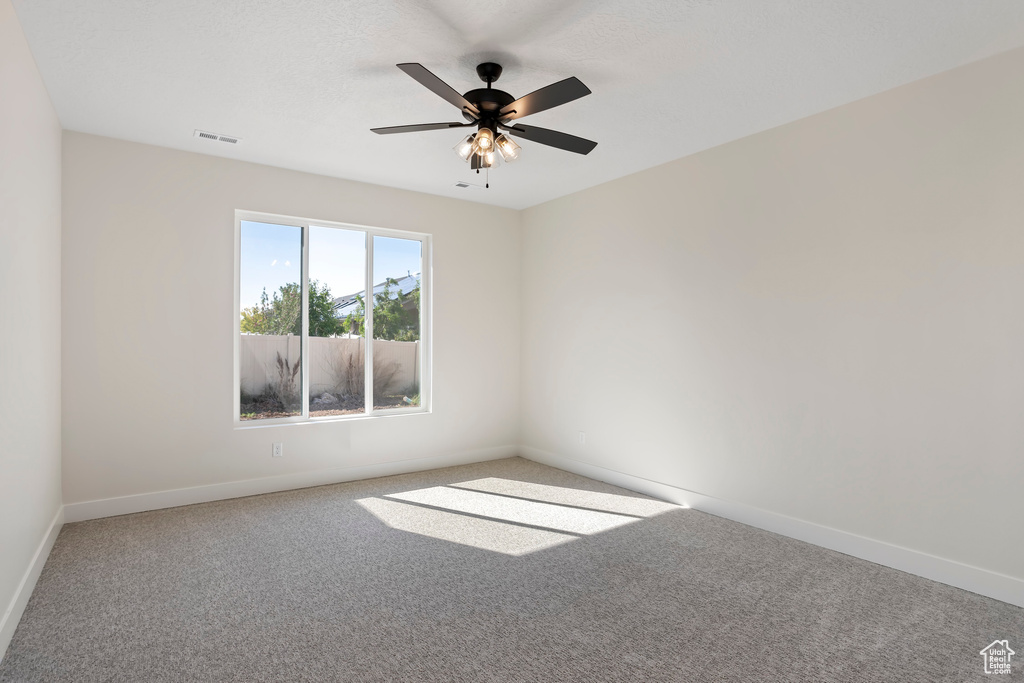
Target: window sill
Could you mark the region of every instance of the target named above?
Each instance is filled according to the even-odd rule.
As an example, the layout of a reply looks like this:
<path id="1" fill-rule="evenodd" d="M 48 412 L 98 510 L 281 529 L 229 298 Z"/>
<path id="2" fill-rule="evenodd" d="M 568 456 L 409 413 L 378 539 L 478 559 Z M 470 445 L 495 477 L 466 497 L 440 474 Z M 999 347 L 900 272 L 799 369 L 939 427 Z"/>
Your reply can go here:
<path id="1" fill-rule="evenodd" d="M 236 420 L 233 426 L 234 430 L 258 429 L 265 428 L 346 422 L 414 415 L 424 415 L 431 414 L 431 410 L 423 408 L 398 408 L 394 409 L 376 411 L 370 414 L 355 414 L 338 416 L 281 418 L 275 418 L 263 420 L 252 420 L 242 421 Z"/>

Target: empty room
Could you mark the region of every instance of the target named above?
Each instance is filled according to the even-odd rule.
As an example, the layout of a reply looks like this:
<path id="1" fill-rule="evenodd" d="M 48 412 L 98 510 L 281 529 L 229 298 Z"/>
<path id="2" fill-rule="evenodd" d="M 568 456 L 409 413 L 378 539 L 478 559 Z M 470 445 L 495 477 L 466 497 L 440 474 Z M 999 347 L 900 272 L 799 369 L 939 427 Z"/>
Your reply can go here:
<path id="1" fill-rule="evenodd" d="M 0 0 L 0 683 L 675 681 L 1024 681 L 1024 4 L 1018 0 L 917 0 L 681 2 L 646 0 L 392 1 Z"/>

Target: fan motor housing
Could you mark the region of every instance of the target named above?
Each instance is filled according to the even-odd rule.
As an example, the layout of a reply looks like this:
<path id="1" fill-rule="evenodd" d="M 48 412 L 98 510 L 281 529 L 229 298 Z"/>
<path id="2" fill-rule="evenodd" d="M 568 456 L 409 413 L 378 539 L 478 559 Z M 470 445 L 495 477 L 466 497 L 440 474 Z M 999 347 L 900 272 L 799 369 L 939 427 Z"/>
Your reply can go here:
<path id="1" fill-rule="evenodd" d="M 499 110 L 516 100 L 511 94 L 500 90 L 488 88 L 482 88 L 469 91 L 464 93 L 463 97 L 474 105 L 484 115 L 491 113 L 497 113 Z"/>

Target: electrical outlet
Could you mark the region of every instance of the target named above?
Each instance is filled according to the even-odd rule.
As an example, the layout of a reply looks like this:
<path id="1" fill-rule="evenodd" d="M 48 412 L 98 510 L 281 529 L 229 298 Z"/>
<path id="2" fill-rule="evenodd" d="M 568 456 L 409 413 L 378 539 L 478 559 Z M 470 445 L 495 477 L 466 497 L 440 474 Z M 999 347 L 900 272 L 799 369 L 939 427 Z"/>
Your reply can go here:
<path id="1" fill-rule="evenodd" d="M 586 447 L 586 436 L 585 432 L 581 431 L 578 434 L 579 445 L 582 447 Z"/>
<path id="2" fill-rule="evenodd" d="M 273 444 L 272 457 L 283 457 L 283 443 L 279 442 L 275 442 Z"/>

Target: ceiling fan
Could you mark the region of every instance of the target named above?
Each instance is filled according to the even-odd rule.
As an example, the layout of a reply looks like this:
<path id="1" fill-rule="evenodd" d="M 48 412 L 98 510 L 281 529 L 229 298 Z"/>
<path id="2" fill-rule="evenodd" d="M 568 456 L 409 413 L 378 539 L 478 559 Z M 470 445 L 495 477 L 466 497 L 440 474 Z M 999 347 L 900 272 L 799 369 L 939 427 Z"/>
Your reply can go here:
<path id="1" fill-rule="evenodd" d="M 496 63 L 486 62 L 476 66 L 477 75 L 487 84 L 486 88 L 473 89 L 461 95 L 419 63 L 401 63 L 398 67 L 421 84 L 459 109 L 467 122 L 448 122 L 385 127 L 370 129 L 377 134 L 390 134 L 469 127 L 476 127 L 477 131 L 464 138 L 455 148 L 456 153 L 470 164 L 475 170 L 492 168 L 497 162 L 496 152 L 508 163 L 519 157 L 520 147 L 508 133 L 528 140 L 560 149 L 586 155 L 596 147 L 597 143 L 583 138 L 548 129 L 514 123 L 520 118 L 562 105 L 592 93 L 578 78 L 571 77 L 542 88 L 517 99 L 508 93 L 491 87 L 502 73 L 502 66 Z"/>

